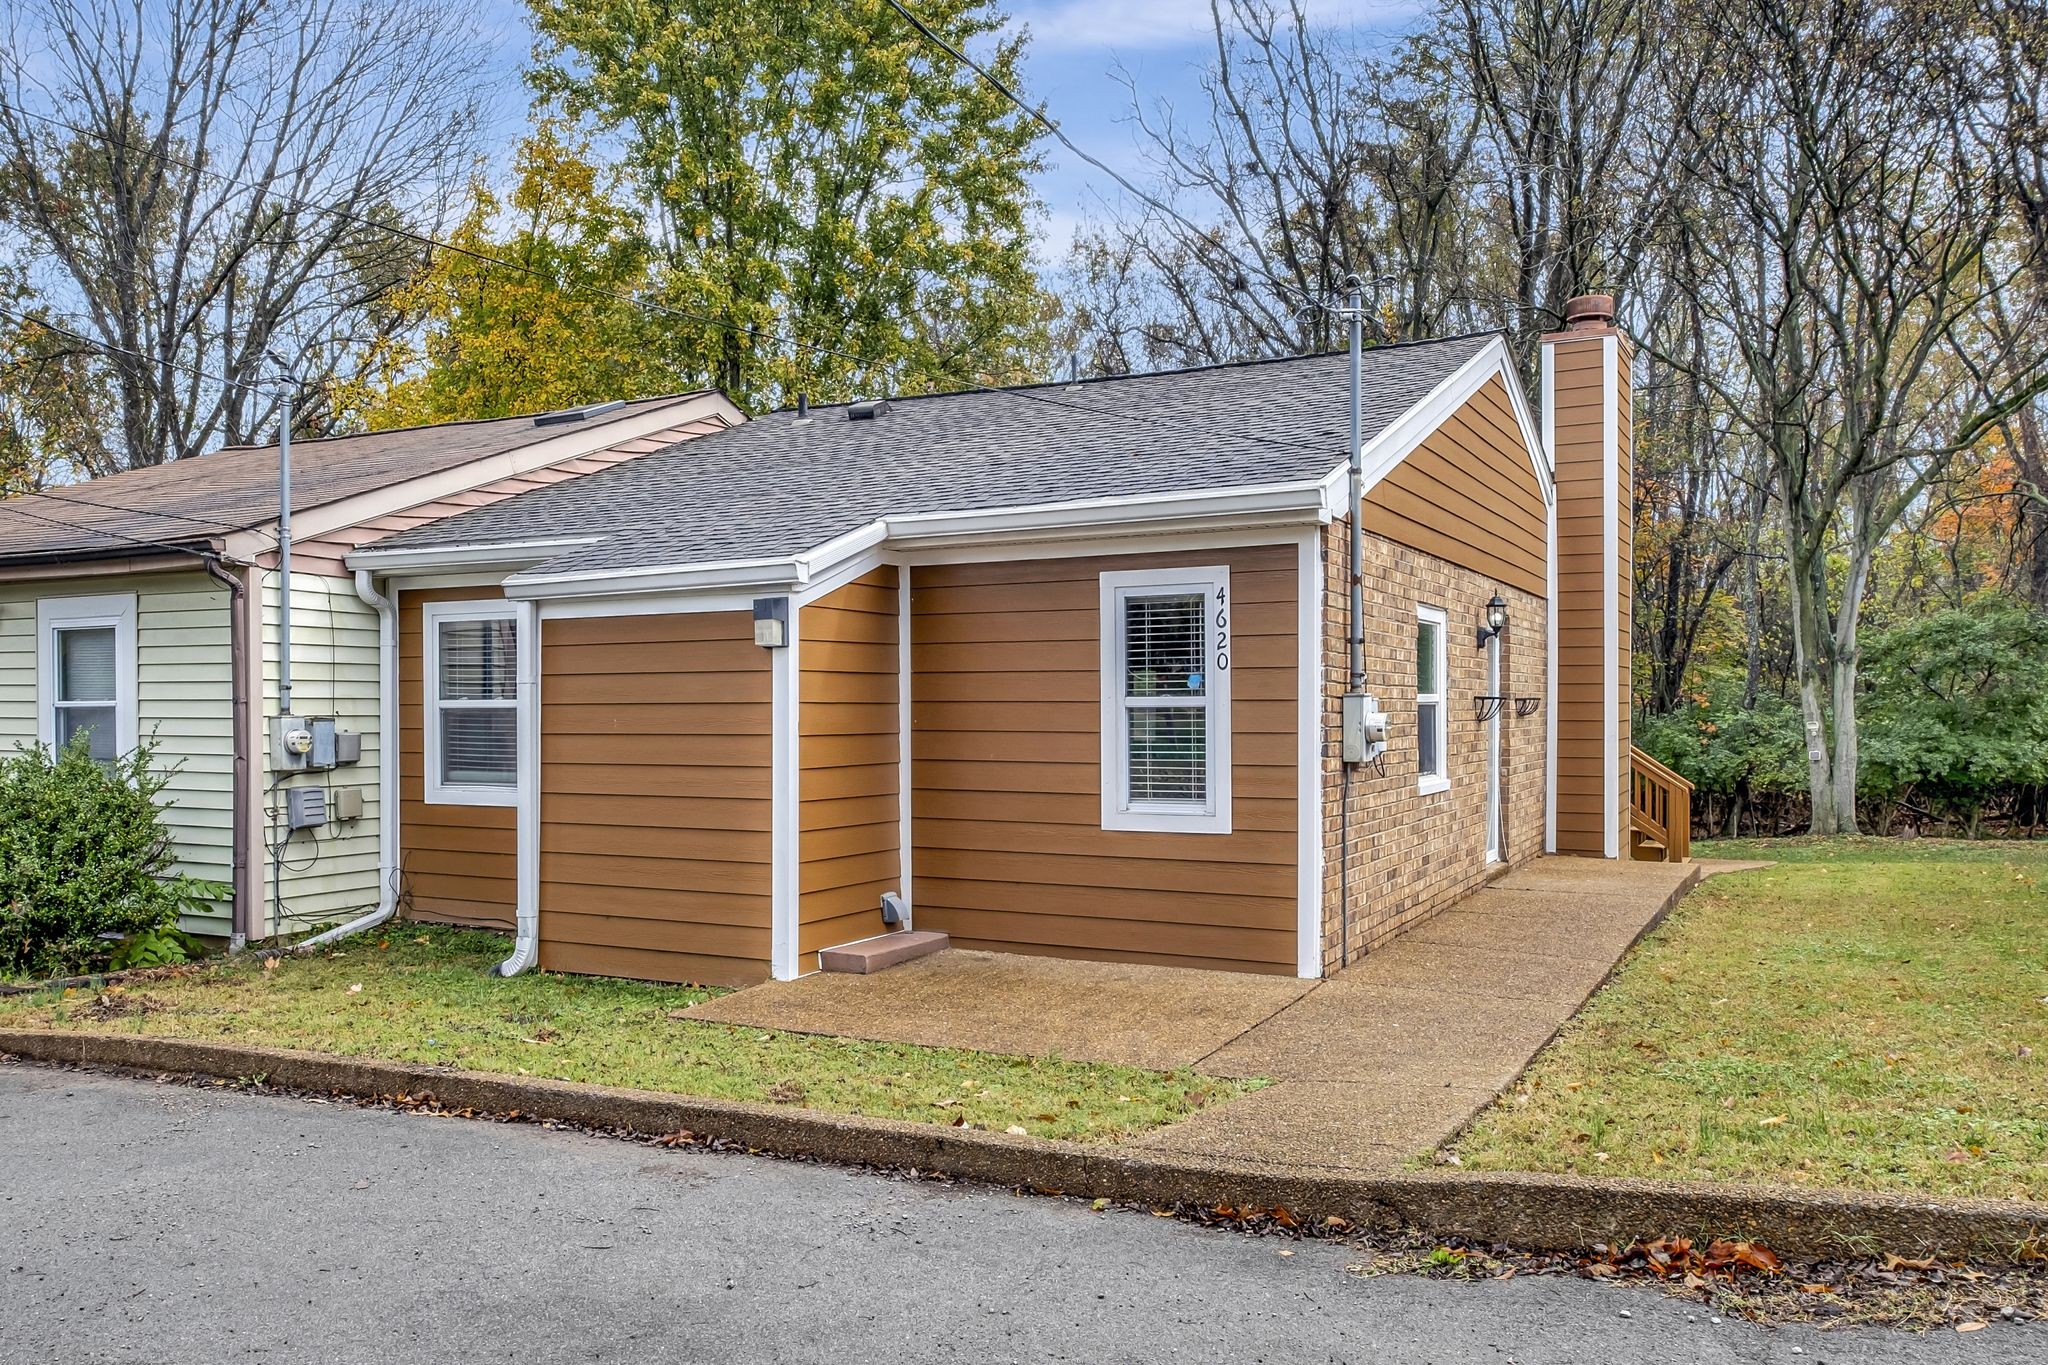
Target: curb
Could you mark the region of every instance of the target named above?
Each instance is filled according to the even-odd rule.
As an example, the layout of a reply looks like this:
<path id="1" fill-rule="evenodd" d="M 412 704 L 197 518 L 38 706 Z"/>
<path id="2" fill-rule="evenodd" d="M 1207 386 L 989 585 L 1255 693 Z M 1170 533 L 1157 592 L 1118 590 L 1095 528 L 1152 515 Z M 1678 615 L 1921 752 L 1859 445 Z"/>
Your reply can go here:
<path id="1" fill-rule="evenodd" d="M 235 1079 L 261 1077 L 268 1086 L 369 1098 L 430 1095 L 438 1106 L 656 1135 L 684 1132 L 768 1153 L 853 1165 L 908 1168 L 1037 1192 L 1165 1206 L 1283 1207 L 1306 1225 L 1334 1216 L 1372 1230 L 1403 1230 L 1555 1252 L 1671 1235 L 1755 1241 L 1793 1259 L 1828 1259 L 1891 1252 L 2002 1262 L 2039 1259 L 2048 1240 L 2048 1206 L 2013 1200 L 1979 1200 L 1511 1173 L 1399 1173 L 1376 1175 L 1196 1159 L 891 1120 L 241 1045 L 58 1031 L 0 1030 L 0 1052 L 42 1062 Z"/>

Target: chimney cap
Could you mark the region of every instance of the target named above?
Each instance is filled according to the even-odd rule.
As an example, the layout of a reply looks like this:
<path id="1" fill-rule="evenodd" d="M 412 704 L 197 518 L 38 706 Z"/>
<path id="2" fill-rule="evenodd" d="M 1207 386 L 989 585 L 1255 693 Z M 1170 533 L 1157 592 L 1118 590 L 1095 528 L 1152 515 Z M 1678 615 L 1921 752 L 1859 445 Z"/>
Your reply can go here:
<path id="1" fill-rule="evenodd" d="M 1613 326 L 1616 300 L 1611 294 L 1588 294 L 1572 297 L 1564 305 L 1564 317 L 1567 330 Z"/>

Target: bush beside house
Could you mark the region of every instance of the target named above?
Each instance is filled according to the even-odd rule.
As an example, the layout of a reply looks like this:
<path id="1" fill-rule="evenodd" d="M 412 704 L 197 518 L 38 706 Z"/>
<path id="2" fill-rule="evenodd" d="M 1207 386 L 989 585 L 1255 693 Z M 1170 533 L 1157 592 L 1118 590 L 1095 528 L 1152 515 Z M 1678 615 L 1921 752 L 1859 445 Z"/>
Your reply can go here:
<path id="1" fill-rule="evenodd" d="M 123 966 L 182 960 L 187 946 L 175 926 L 181 906 L 225 896 L 225 887 L 172 873 L 172 844 L 157 799 L 172 775 L 154 767 L 155 746 L 147 742 L 108 764 L 92 759 L 82 734 L 65 748 L 23 747 L 0 762 L 0 976 L 43 976 L 107 965 Z"/>

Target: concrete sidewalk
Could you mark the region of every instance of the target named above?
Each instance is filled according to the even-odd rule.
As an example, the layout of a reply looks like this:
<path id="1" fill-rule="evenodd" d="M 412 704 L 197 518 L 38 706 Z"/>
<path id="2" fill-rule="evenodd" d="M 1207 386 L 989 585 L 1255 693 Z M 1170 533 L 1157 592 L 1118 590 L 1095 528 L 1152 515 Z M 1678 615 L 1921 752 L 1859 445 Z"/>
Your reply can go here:
<path id="1" fill-rule="evenodd" d="M 1495 882 L 1332 977 L 1299 1001 L 1203 1059 L 1198 1069 L 1229 1077 L 1272 1077 L 1273 1085 L 1132 1141 L 1132 1145 L 1158 1151 L 1336 1170 L 1385 1170 L 1438 1147 L 1514 1081 L 1536 1053 L 1599 987 L 1628 949 L 1704 876 L 1744 865 L 1708 863 L 1594 862 L 1543 858 Z"/>
<path id="2" fill-rule="evenodd" d="M 1272 1085 L 1131 1141 L 1132 1148 L 1304 1170 L 1383 1171 L 1438 1146 L 1513 1082 L 1534 1055 L 1597 989 L 1628 949 L 1704 876 L 1764 864 L 1611 862 L 1546 857 L 1516 870 L 1325 981 L 953 950 L 872 975 L 826 975 L 763 984 L 697 1005 L 689 1016 L 738 1025 L 1167 1069 L 1182 1066 L 1221 1076 L 1268 1078 Z"/>

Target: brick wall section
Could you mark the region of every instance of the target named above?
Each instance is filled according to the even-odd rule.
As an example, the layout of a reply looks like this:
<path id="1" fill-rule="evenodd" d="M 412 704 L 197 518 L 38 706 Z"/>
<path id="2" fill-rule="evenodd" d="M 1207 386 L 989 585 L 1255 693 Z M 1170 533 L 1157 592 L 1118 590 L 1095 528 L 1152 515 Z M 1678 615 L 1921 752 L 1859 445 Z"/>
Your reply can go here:
<path id="1" fill-rule="evenodd" d="M 1486 601 L 1498 590 L 1511 611 L 1502 660 L 1503 690 L 1515 696 L 1543 696 L 1548 609 L 1543 599 L 1377 536 L 1365 536 L 1364 590 L 1366 684 L 1392 719 L 1384 776 L 1369 764 L 1351 771 L 1348 951 L 1345 941 L 1344 768 L 1339 759 L 1341 698 L 1347 681 L 1347 527 L 1342 522 L 1328 526 L 1324 538 L 1324 728 L 1322 748 L 1324 835 L 1323 957 L 1326 974 L 1448 907 L 1509 866 L 1524 863 L 1542 850 L 1546 719 L 1542 712 L 1517 719 L 1511 703 L 1502 712 L 1505 863 L 1485 862 L 1486 728 L 1475 716 L 1473 697 L 1486 691 L 1486 655 L 1473 641 Z M 1441 606 L 1448 618 L 1445 654 L 1449 790 L 1424 796 L 1418 790 L 1416 739 L 1416 605 Z"/>

